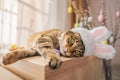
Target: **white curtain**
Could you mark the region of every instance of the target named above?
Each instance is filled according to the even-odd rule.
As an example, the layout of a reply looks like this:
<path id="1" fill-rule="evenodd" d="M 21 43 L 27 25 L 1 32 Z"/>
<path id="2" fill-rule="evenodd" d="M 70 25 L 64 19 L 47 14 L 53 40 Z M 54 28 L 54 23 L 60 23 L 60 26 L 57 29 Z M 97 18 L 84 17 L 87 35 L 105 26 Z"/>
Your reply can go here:
<path id="1" fill-rule="evenodd" d="M 2 47 L 4 47 L 8 45 L 10 43 L 16 43 L 16 39 L 17 33 L 16 35 L 17 31 L 17 21 L 18 7 L 18 2 L 14 0 L 15 1 L 11 0 L 12 1 L 6 0 L 0 0 L 0 47 L 2 44 Z"/>
<path id="2" fill-rule="evenodd" d="M 51 0 L 50 7 L 49 21 L 49 26 L 50 24 L 51 28 L 57 28 L 65 30 L 68 30 L 70 27 L 70 22 L 69 15 L 67 11 L 68 5 L 68 0 Z"/>
<path id="3" fill-rule="evenodd" d="M 67 12 L 68 4 L 68 0 L 36 0 L 36 4 L 38 4 L 35 6 L 39 6 L 40 10 L 42 10 L 44 13 L 44 17 L 42 14 L 40 15 L 37 13 L 36 17 L 37 19 L 36 23 L 37 21 L 37 26 L 35 27 L 35 31 L 39 31 L 51 29 L 56 28 L 64 30 L 68 30 L 70 27 L 70 23 L 69 14 Z"/>
<path id="4" fill-rule="evenodd" d="M 70 27 L 70 22 L 69 15 L 67 11 L 68 6 L 69 2 L 69 0 L 12 0 L 0 0 L 3 3 L 0 3 L 0 9 L 1 7 L 0 14 L 0 46 L 3 45 L 9 45 L 14 43 L 19 44 L 25 44 L 25 43 L 29 36 L 35 32 L 38 32 L 51 29 L 56 28 L 63 30 L 68 30 Z M 10 6 L 7 8 L 13 8 L 6 11 L 4 11 L 4 6 L 1 5 Z M 8 17 L 7 16 L 7 15 L 3 13 L 3 11 L 10 14 L 14 14 L 13 15 L 13 16 Z M 6 36 L 5 33 L 3 31 L 4 27 L 7 30 L 9 30 L 9 33 L 6 32 Z M 14 25 L 14 29 L 15 33 L 12 31 L 11 26 Z M 6 22 L 8 21 L 7 20 L 10 20 L 8 25 L 7 23 L 4 25 L 2 24 Z M 11 1 L 14 3 L 15 2 L 17 2 L 17 5 L 16 3 L 14 4 L 15 5 L 11 4 Z M 13 13 L 13 10 L 17 10 L 17 13 Z M 2 17 L 3 14 L 5 16 L 3 17 L 7 17 L 7 18 L 7 19 Z M 15 15 L 15 20 L 14 17 L 12 17 Z M 1 8 L 2 6 L 3 8 L 3 9 Z M 8 2 L 5 2 L 6 1 Z M 12 19 L 14 20 L 11 20 Z M 8 26 L 5 26 L 6 25 Z"/>

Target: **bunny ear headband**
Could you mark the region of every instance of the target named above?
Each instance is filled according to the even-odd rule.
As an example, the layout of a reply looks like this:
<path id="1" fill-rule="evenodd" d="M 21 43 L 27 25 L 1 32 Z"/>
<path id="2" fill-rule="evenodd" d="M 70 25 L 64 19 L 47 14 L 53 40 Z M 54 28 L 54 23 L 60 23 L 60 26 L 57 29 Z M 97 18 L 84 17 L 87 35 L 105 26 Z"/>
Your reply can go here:
<path id="1" fill-rule="evenodd" d="M 103 26 L 102 26 L 95 28 L 91 30 L 89 30 L 82 28 L 74 28 L 70 31 L 76 32 L 80 34 L 83 42 L 85 46 L 85 51 L 84 56 L 94 55 L 100 58 L 102 58 L 108 60 L 113 58 L 115 54 L 116 50 L 111 46 L 107 44 L 102 44 L 101 42 L 104 40 L 108 39 L 110 37 L 111 33 L 108 29 Z"/>

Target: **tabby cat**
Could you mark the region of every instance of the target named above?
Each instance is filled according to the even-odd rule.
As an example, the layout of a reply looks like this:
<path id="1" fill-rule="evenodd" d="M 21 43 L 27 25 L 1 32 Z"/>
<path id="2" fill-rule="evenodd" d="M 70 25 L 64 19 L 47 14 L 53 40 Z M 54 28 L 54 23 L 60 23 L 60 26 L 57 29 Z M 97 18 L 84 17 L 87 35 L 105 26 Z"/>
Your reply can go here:
<path id="1" fill-rule="evenodd" d="M 60 57 L 56 52 L 54 49 L 56 49 L 60 50 L 62 56 L 69 57 L 82 57 L 84 53 L 85 47 L 81 39 L 81 37 L 79 33 L 77 33 L 70 31 L 64 31 L 56 29 L 52 29 L 52 30 L 45 31 L 37 33 L 36 33 L 31 36 L 30 37 L 27 42 L 27 47 L 21 48 L 22 49 L 17 49 L 13 51 L 8 52 L 3 58 L 3 61 L 2 61 L 4 65 L 10 64 L 18 60 L 31 56 L 36 56 L 34 55 L 39 54 L 44 57 L 48 61 L 50 68 L 55 69 L 59 67 L 60 67 L 62 61 L 61 61 Z"/>

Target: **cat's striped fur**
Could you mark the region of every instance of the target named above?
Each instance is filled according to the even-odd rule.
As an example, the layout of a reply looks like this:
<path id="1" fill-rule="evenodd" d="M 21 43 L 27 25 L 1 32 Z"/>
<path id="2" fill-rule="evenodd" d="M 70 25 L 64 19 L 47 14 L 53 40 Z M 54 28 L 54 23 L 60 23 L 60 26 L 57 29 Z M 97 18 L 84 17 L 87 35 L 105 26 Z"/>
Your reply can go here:
<path id="1" fill-rule="evenodd" d="M 3 64 L 10 64 L 20 59 L 21 59 L 25 58 L 29 56 L 33 56 L 37 54 L 38 54 L 42 55 L 46 60 L 47 58 L 50 67 L 54 69 L 59 67 L 61 63 L 60 56 L 58 56 L 54 50 L 55 49 L 59 49 L 61 53 L 62 56 L 71 57 L 78 57 L 83 56 L 85 48 L 84 44 L 83 43 L 79 34 L 77 33 L 75 33 L 71 31 L 62 31 L 57 29 L 53 29 L 51 30 L 45 31 L 37 33 L 36 33 L 31 36 L 30 37 L 27 42 L 27 47 L 22 48 L 12 51 L 11 51 L 4 56 L 3 59 Z"/>

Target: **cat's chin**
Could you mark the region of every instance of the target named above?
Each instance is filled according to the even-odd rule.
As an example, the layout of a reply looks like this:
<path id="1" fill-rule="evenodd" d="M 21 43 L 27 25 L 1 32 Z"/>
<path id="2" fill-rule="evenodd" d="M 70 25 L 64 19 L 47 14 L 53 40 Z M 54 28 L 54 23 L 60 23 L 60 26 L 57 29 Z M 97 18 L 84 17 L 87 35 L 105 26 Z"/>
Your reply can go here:
<path id="1" fill-rule="evenodd" d="M 64 51 L 62 51 L 61 54 L 63 56 L 65 56 L 66 55 Z"/>
<path id="2" fill-rule="evenodd" d="M 61 55 L 64 56 L 69 57 L 71 54 L 63 50 L 62 49 Z"/>

